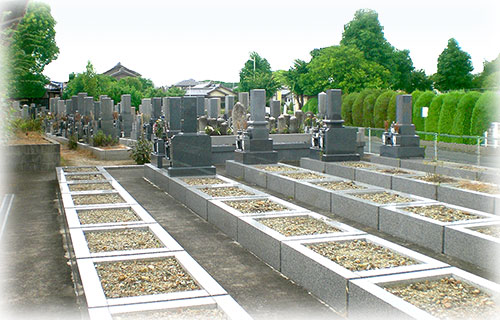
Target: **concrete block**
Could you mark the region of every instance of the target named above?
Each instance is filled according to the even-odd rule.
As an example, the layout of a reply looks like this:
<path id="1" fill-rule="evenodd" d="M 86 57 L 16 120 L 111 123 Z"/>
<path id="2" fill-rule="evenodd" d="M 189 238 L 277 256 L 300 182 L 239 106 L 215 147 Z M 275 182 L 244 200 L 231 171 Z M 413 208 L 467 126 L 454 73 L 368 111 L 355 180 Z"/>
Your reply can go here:
<path id="1" fill-rule="evenodd" d="M 114 222 L 110 223 L 90 224 L 81 224 L 78 215 L 80 212 L 91 209 L 95 209 L 95 207 L 87 206 L 82 206 L 78 209 L 72 208 L 64 208 L 65 216 L 67 224 L 69 228 L 96 227 L 110 227 L 119 225 L 124 226 L 134 225 L 139 224 L 150 224 L 156 222 L 153 217 L 138 204 L 125 205 L 127 206 L 119 205 L 104 205 L 99 207 L 99 209 L 115 208 L 118 209 L 122 208 L 125 209 L 130 209 L 133 211 L 137 218 L 136 220 L 127 222 Z"/>
<path id="2" fill-rule="evenodd" d="M 439 174 L 456 178 L 460 178 L 472 180 L 476 180 L 478 172 L 470 170 L 468 170 L 456 167 L 452 167 L 444 165 L 440 165 L 436 166 L 436 174 Z"/>
<path id="3" fill-rule="evenodd" d="M 372 163 L 385 165 L 395 167 L 400 167 L 401 159 L 397 158 L 393 158 L 381 156 L 373 154 L 371 154 L 369 159 Z"/>
<path id="4" fill-rule="evenodd" d="M 244 167 L 244 179 L 245 181 L 256 185 L 265 188 L 267 188 L 267 173 L 264 171 L 259 169 L 255 166 L 248 165 L 242 164 Z"/>
<path id="5" fill-rule="evenodd" d="M 295 194 L 294 196 L 296 200 L 300 201 L 321 209 L 326 210 L 331 212 L 331 197 L 332 191 L 318 186 L 313 183 L 309 182 L 297 182 L 295 185 Z M 341 181 L 341 179 L 330 179 L 327 181 Z"/>
<path id="6" fill-rule="evenodd" d="M 437 194 L 438 184 L 415 179 L 415 177 L 420 176 L 424 176 L 424 174 L 416 175 L 410 175 L 412 176 L 403 175 L 393 176 L 392 181 L 392 190 L 413 194 L 426 198 L 430 199 L 437 200 Z"/>
<path id="7" fill-rule="evenodd" d="M 386 233 L 411 242 L 432 250 L 439 253 L 443 253 L 444 247 L 445 227 L 470 223 L 476 221 L 486 221 L 498 218 L 492 215 L 443 203 L 434 202 L 425 204 L 411 204 L 388 206 L 380 208 L 379 217 L 379 230 Z M 404 207 L 415 206 L 428 206 L 431 205 L 443 205 L 449 208 L 465 211 L 481 218 L 478 220 L 464 220 L 452 222 L 443 222 L 406 211 Z"/>
<path id="8" fill-rule="evenodd" d="M 267 173 L 267 187 L 268 189 L 279 193 L 287 197 L 292 198 L 295 196 L 295 186 L 296 180 L 276 174 L 271 173 Z"/>
<path id="9" fill-rule="evenodd" d="M 370 168 L 366 169 L 362 168 L 357 168 L 355 175 L 356 181 L 362 182 L 368 184 L 388 189 L 392 189 L 392 179 L 393 175 L 379 172 L 374 168 Z M 380 169 L 385 168 L 389 169 L 391 167 L 382 167 L 377 166 L 377 170 L 379 167 Z"/>
<path id="10" fill-rule="evenodd" d="M 355 180 L 355 174 L 356 168 L 343 165 L 342 166 L 342 162 L 336 163 L 338 162 L 329 162 L 325 163 L 325 173 L 339 177 L 344 178 L 351 180 Z"/>
<path id="11" fill-rule="evenodd" d="M 240 163 L 233 160 L 227 160 L 225 163 L 225 169 L 227 174 L 235 178 L 240 179 L 244 179 L 245 174 L 244 171 L 244 166 Z"/>
<path id="12" fill-rule="evenodd" d="M 476 178 L 480 181 L 498 184 L 500 184 L 500 172 L 499 172 L 496 170 L 489 169 L 487 170 L 486 170 L 478 172 L 478 178 Z"/>
<path id="13" fill-rule="evenodd" d="M 427 280 L 436 280 L 451 276 L 496 296 L 500 291 L 499 285 L 464 271 L 457 268 L 450 267 L 440 269 L 415 272 L 384 276 L 367 279 L 355 279 L 349 282 L 348 311 L 348 317 L 351 319 L 365 319 L 369 318 L 376 319 L 437 319 L 423 310 L 384 290 L 384 286 L 391 286 L 401 284 L 415 283 Z"/>
<path id="14" fill-rule="evenodd" d="M 411 272 L 419 270 L 425 270 L 447 266 L 447 265 L 420 254 L 371 235 L 360 235 L 356 236 L 351 236 L 331 238 L 324 238 L 311 240 L 289 241 L 282 242 L 281 272 L 286 276 L 325 302 L 341 314 L 345 315 L 347 311 L 348 298 L 346 289 L 351 280 L 390 274 Z M 357 239 L 362 239 L 387 248 L 405 256 L 410 257 L 419 262 L 418 264 L 408 266 L 362 271 L 351 271 L 308 248 L 307 245 L 318 243 L 348 241 Z"/>
<path id="15" fill-rule="evenodd" d="M 400 163 L 400 167 L 406 169 L 414 170 L 417 171 L 421 171 L 429 173 L 435 173 L 436 168 L 436 164 L 432 164 L 428 163 L 429 162 L 425 160 L 407 159 L 401 159 Z"/>
<path id="16" fill-rule="evenodd" d="M 440 201 L 464 207 L 481 211 L 488 213 L 495 213 L 495 202 L 499 195 L 489 194 L 470 190 L 462 189 L 457 187 L 453 184 L 439 184 L 437 191 L 437 200 Z"/>
<path id="17" fill-rule="evenodd" d="M 311 170 L 319 172 L 325 173 L 325 164 L 327 163 L 319 160 L 313 159 L 306 157 L 302 157 L 304 158 L 300 158 L 300 167 Z"/>

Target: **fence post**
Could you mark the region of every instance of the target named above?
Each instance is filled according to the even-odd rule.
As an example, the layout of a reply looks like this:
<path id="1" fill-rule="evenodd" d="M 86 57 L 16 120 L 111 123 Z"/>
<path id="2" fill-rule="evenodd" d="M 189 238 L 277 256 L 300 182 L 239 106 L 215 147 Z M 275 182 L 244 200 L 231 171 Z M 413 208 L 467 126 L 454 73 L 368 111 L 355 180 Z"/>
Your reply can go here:
<path id="1" fill-rule="evenodd" d="M 369 137 L 368 144 L 368 153 L 371 153 L 371 129 L 372 128 L 368 127 L 368 139 Z"/>
<path id="2" fill-rule="evenodd" d="M 437 145 L 438 135 L 437 133 L 434 133 L 434 160 L 437 161 L 438 159 L 438 155 L 437 151 L 438 151 Z"/>
<path id="3" fill-rule="evenodd" d="M 477 165 L 480 165 L 480 146 L 481 138 L 483 137 L 478 137 L 477 140 Z"/>

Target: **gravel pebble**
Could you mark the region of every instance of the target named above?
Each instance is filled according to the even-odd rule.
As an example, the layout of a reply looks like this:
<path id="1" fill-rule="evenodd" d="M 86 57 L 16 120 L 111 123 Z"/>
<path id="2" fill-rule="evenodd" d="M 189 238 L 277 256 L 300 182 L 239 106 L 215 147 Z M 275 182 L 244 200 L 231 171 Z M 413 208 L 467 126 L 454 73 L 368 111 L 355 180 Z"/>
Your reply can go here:
<path id="1" fill-rule="evenodd" d="M 165 247 L 148 228 L 139 229 L 136 228 L 132 229 L 124 229 L 105 231 L 89 231 L 84 233 L 91 253 L 101 252 L 144 249 L 155 248 L 161 248 Z"/>
<path id="2" fill-rule="evenodd" d="M 78 210 L 77 212 L 79 220 L 82 225 L 89 224 L 112 223 L 125 222 L 138 221 L 142 220 L 136 215 L 134 211 L 129 208 L 114 208 L 112 209 L 102 209 L 82 210 Z"/>
<path id="3" fill-rule="evenodd" d="M 257 199 L 253 200 L 244 200 L 226 201 L 222 201 L 227 205 L 243 213 L 257 213 L 277 211 L 284 211 L 289 209 L 275 202 L 268 199 Z"/>
<path id="4" fill-rule="evenodd" d="M 314 184 L 327 189 L 332 190 L 341 190 L 360 189 L 367 189 L 364 187 L 356 184 L 352 181 L 336 181 L 334 182 L 315 182 Z"/>
<path id="5" fill-rule="evenodd" d="M 445 277 L 441 279 L 420 281 L 408 284 L 388 286 L 383 289 L 395 295 L 438 318 L 443 319 L 497 319 L 500 309 L 491 296 L 482 290 L 474 286 L 452 277 Z"/>
<path id="6" fill-rule="evenodd" d="M 427 174 L 424 176 L 418 176 L 410 177 L 419 180 L 428 182 L 433 183 L 453 183 L 458 181 L 456 179 L 441 175 L 437 174 Z"/>
<path id="7" fill-rule="evenodd" d="M 471 230 L 482 233 L 483 234 L 491 236 L 498 238 L 500 238 L 500 227 L 499 225 L 496 225 L 492 226 L 485 226 L 474 228 L 470 228 Z"/>
<path id="8" fill-rule="evenodd" d="M 401 208 L 405 211 L 408 211 L 429 218 L 443 222 L 450 222 L 466 220 L 470 220 L 481 219 L 482 217 L 460 210 L 447 207 L 443 205 L 431 205 L 427 206 L 421 206 L 407 207 Z"/>
<path id="9" fill-rule="evenodd" d="M 299 171 L 299 169 L 297 168 L 285 166 L 257 166 L 255 167 L 264 171 L 271 172 L 284 172 L 295 171 Z"/>
<path id="10" fill-rule="evenodd" d="M 185 178 L 183 179 L 182 179 L 186 184 L 191 185 L 212 185 L 223 184 L 228 183 L 218 178 Z"/>
<path id="11" fill-rule="evenodd" d="M 72 195 L 72 198 L 75 205 L 80 205 L 101 204 L 105 204 L 124 203 L 125 201 L 119 194 L 115 193 L 108 193 L 104 194 L 81 195 Z"/>
<path id="12" fill-rule="evenodd" d="M 220 187 L 216 188 L 203 188 L 199 190 L 213 197 L 221 197 L 240 196 L 244 196 L 253 195 L 253 193 L 251 193 L 245 190 L 238 187 Z"/>
<path id="13" fill-rule="evenodd" d="M 392 168 L 394 169 L 377 169 L 376 171 L 383 173 L 394 175 L 405 174 L 410 174 L 410 172 L 396 168 Z"/>
<path id="14" fill-rule="evenodd" d="M 345 166 L 357 168 L 368 168 L 373 167 L 375 166 L 370 164 L 358 162 L 341 162 L 340 164 L 343 166 Z"/>
<path id="15" fill-rule="evenodd" d="M 78 184 L 68 184 L 69 190 L 73 192 L 74 191 L 86 191 L 105 190 L 112 190 L 114 189 L 111 184 L 107 183 L 80 183 Z"/>
<path id="16" fill-rule="evenodd" d="M 106 180 L 106 179 L 103 174 L 98 173 L 96 174 L 86 174 L 76 175 L 74 174 L 66 175 L 66 180 L 68 181 L 89 180 L 93 180 L 91 181 L 100 180 Z"/>
<path id="17" fill-rule="evenodd" d="M 391 193 L 385 192 L 379 192 L 375 193 L 369 193 L 353 194 L 354 196 L 362 199 L 367 200 L 381 204 L 398 203 L 404 203 L 416 201 L 410 198 Z"/>
<path id="18" fill-rule="evenodd" d="M 68 168 L 63 168 L 63 171 L 68 173 L 81 172 L 95 172 L 99 170 L 95 167 L 70 167 Z"/>
<path id="19" fill-rule="evenodd" d="M 175 258 L 166 258 L 161 260 L 133 260 L 112 262 L 96 263 L 95 266 L 101 282 L 102 287 L 107 298 L 116 298 L 159 294 L 195 290 L 201 289 L 194 280 L 184 269 Z"/>
<path id="20" fill-rule="evenodd" d="M 324 179 L 327 177 L 313 173 L 307 172 L 298 172 L 296 173 L 283 173 L 279 175 L 287 177 L 294 179 L 301 180 Z"/>
<path id="21" fill-rule="evenodd" d="M 498 185 L 480 182 L 464 181 L 460 181 L 456 186 L 456 187 L 469 190 L 485 193 L 492 194 L 500 194 L 500 188 Z"/>
<path id="22" fill-rule="evenodd" d="M 312 235 L 343 232 L 341 230 L 322 221 L 308 216 L 296 216 L 294 217 L 287 217 L 265 218 L 257 219 L 258 222 L 278 232 L 287 237 L 291 236 Z"/>
<path id="23" fill-rule="evenodd" d="M 225 320 L 229 318 L 221 310 L 216 307 L 208 306 L 199 307 L 193 306 L 195 307 L 175 308 L 164 310 L 146 311 L 112 315 L 114 320 L 134 320 L 138 319 L 145 320 L 153 320 L 157 319 L 168 320 Z"/>
<path id="24" fill-rule="evenodd" d="M 413 265 L 418 264 L 418 262 L 382 246 L 363 240 L 349 240 L 345 241 L 328 242 L 312 244 L 307 245 L 307 247 L 351 271 L 359 271 L 372 270 Z"/>

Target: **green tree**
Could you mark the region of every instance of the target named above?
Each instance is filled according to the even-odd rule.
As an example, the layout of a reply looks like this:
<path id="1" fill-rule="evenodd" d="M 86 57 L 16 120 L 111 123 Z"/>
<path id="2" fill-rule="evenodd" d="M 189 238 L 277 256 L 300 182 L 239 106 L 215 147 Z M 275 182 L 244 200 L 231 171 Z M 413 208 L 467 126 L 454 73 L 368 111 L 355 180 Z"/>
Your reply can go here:
<path id="1" fill-rule="evenodd" d="M 7 76 L 8 91 L 9 97 L 13 99 L 26 98 L 30 99 L 41 98 L 45 93 L 44 85 L 49 81 L 43 74 L 45 66 L 58 57 L 59 49 L 56 44 L 54 27 L 56 23 L 51 14 L 50 7 L 46 4 L 38 2 L 29 2 L 26 13 L 17 26 L 16 30 L 7 30 L 5 42 L 8 44 L 8 68 L 9 72 Z"/>
<path id="2" fill-rule="evenodd" d="M 173 86 L 166 91 L 166 96 L 171 97 L 181 97 L 185 95 L 186 93 L 186 91 L 180 88 Z"/>
<path id="3" fill-rule="evenodd" d="M 438 126 L 439 118 L 443 101 L 446 95 L 438 95 L 433 98 L 429 107 L 428 117 L 427 118 L 425 122 L 425 131 L 428 132 L 438 132 Z M 428 136 L 427 139 L 433 139 L 433 136 Z"/>
<path id="4" fill-rule="evenodd" d="M 447 46 L 440 55 L 438 59 L 437 72 L 433 78 L 437 90 L 444 91 L 471 88 L 473 77 L 471 73 L 473 69 L 470 55 L 466 52 L 462 51 L 457 42 L 453 37 L 448 42 Z"/>
<path id="5" fill-rule="evenodd" d="M 379 95 L 375 103 L 374 108 L 374 127 L 379 128 L 384 128 L 384 121 L 388 120 L 387 111 L 388 113 L 388 106 L 392 96 L 395 96 L 395 92 L 391 90 L 388 90 Z"/>
<path id="6" fill-rule="evenodd" d="M 310 77 L 307 77 L 308 69 L 308 63 L 302 60 L 298 59 L 294 61 L 294 65 L 286 72 L 284 74 L 284 82 L 297 97 L 298 104 L 300 110 L 304 105 L 304 98 L 307 87 L 310 85 Z"/>
<path id="7" fill-rule="evenodd" d="M 100 93 L 100 89 L 98 85 L 97 75 L 91 62 L 89 61 L 88 61 L 84 75 L 83 80 L 83 92 L 87 92 L 88 95 L 94 97 L 94 99 L 97 99 Z"/>
<path id="8" fill-rule="evenodd" d="M 475 105 L 477 101 L 480 97 L 482 93 L 471 91 L 463 96 L 460 100 L 457 106 L 456 115 L 454 119 L 452 130 L 452 135 L 470 135 L 470 129 L 472 113 Z M 468 142 L 469 139 L 465 138 L 458 142 Z"/>
<path id="9" fill-rule="evenodd" d="M 482 136 L 489 127 L 492 121 L 500 121 L 499 107 L 500 101 L 499 97 L 497 92 L 488 91 L 483 93 L 476 103 L 473 110 L 471 120 L 471 125 L 470 129 L 471 135 Z"/>
<path id="10" fill-rule="evenodd" d="M 425 91 L 420 94 L 417 101 L 415 103 L 413 107 L 413 112 L 412 119 L 413 117 L 413 122 L 417 131 L 424 131 L 425 129 L 425 121 L 426 119 L 422 117 L 422 108 L 425 107 L 429 108 L 430 105 L 435 96 L 435 94 L 431 91 Z"/>
<path id="11" fill-rule="evenodd" d="M 342 101 L 342 106 L 341 111 L 342 117 L 345 122 L 345 125 L 351 125 L 353 124 L 352 115 L 352 106 L 354 102 L 359 94 L 359 93 L 354 92 L 349 94 L 344 94 Z"/>
<path id="12" fill-rule="evenodd" d="M 483 62 L 483 71 L 473 79 L 473 88 L 482 88 L 487 89 L 496 88 L 499 86 L 500 72 L 500 54 L 497 58 L 489 62 L 487 61 Z"/>
<path id="13" fill-rule="evenodd" d="M 318 111 L 318 98 L 316 97 L 311 97 L 306 103 L 302 109 L 305 112 L 310 111 L 317 115 Z"/>
<path id="14" fill-rule="evenodd" d="M 396 103 L 397 95 L 402 94 L 401 92 L 395 92 L 394 94 L 389 101 L 389 103 L 387 109 L 387 119 L 389 122 L 389 124 L 396 120 Z"/>
<path id="15" fill-rule="evenodd" d="M 363 126 L 366 127 L 374 127 L 374 109 L 375 103 L 379 95 L 379 91 L 374 91 L 374 92 L 370 94 L 364 99 L 363 104 Z"/>
<path id="16" fill-rule="evenodd" d="M 249 60 L 248 58 L 240 72 L 240 80 L 238 88 L 239 92 L 247 92 L 253 89 L 265 89 L 267 99 L 271 98 L 279 87 L 279 83 L 273 76 L 270 65 L 266 59 L 261 57 L 257 52 L 252 52 Z"/>
<path id="17" fill-rule="evenodd" d="M 432 90 L 432 80 L 428 77 L 423 69 L 419 69 L 421 70 L 415 70 L 411 72 L 410 79 L 410 83 L 411 83 L 409 92 L 416 90 L 424 91 L 428 90 Z"/>
<path id="18" fill-rule="evenodd" d="M 445 98 L 444 98 L 439 117 L 438 128 L 438 133 L 451 134 L 456 110 L 458 103 L 462 97 L 465 93 L 462 91 L 453 91 L 446 94 Z M 455 140 L 451 138 L 447 137 L 439 137 L 438 141 L 450 142 L 454 142 Z"/>
<path id="19" fill-rule="evenodd" d="M 363 89 L 359 94 L 354 101 L 352 107 L 352 115 L 353 125 L 356 126 L 363 126 L 363 116 L 364 118 L 363 111 L 364 101 L 367 96 L 375 92 L 374 91 L 373 89 Z"/>

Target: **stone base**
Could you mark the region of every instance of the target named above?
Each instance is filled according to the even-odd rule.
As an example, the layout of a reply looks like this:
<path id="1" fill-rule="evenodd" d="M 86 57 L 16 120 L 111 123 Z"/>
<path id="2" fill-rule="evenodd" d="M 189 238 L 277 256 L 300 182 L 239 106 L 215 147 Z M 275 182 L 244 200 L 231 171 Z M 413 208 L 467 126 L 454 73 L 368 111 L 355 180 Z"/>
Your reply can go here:
<path id="1" fill-rule="evenodd" d="M 425 154 L 425 149 L 421 147 L 412 147 L 392 146 L 384 145 L 380 147 L 380 156 L 395 158 L 403 158 L 401 159 L 410 158 L 424 158 Z"/>
<path id="2" fill-rule="evenodd" d="M 234 160 L 241 163 L 246 164 L 273 164 L 278 162 L 278 151 L 272 151 L 250 152 L 238 150 L 235 150 Z"/>
<path id="3" fill-rule="evenodd" d="M 360 154 L 356 153 L 350 154 L 322 154 L 322 150 L 318 148 L 314 147 L 311 147 L 310 150 L 309 157 L 312 159 L 318 160 L 326 162 L 332 162 L 353 161 L 359 161 L 361 157 Z"/>
<path id="4" fill-rule="evenodd" d="M 216 168 L 213 166 L 206 166 L 202 167 L 169 167 L 167 170 L 169 177 L 188 176 L 192 176 L 211 175 L 215 175 L 216 173 Z"/>

